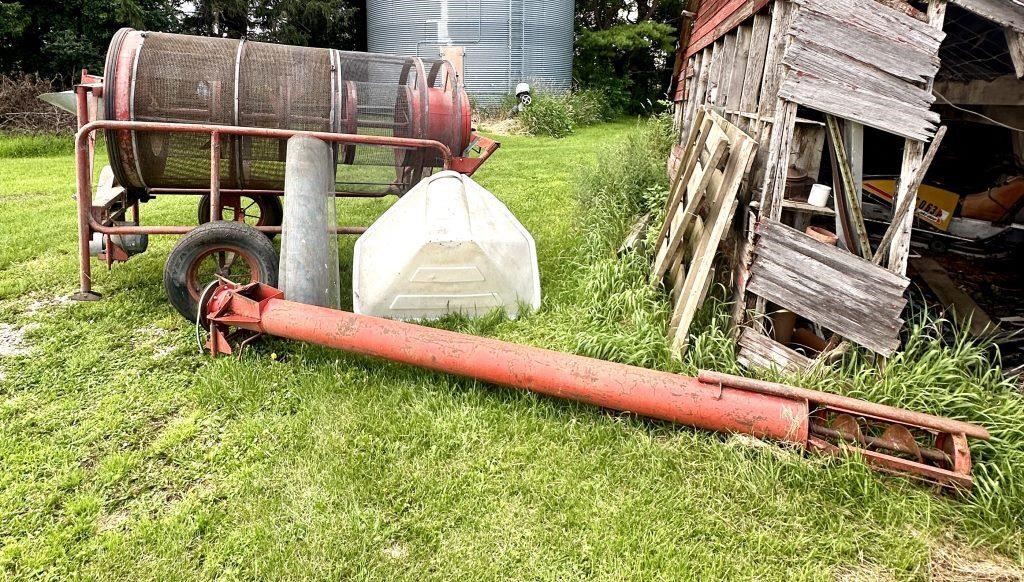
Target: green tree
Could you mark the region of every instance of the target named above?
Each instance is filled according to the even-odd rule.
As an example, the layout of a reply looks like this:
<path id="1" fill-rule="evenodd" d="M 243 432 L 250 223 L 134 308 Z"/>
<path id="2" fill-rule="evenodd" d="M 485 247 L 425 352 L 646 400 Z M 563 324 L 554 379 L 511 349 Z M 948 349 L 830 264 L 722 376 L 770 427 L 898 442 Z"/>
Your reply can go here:
<path id="1" fill-rule="evenodd" d="M 247 37 L 250 30 L 256 5 L 255 1 L 245 0 L 194 0 L 191 4 L 192 10 L 182 18 L 182 30 L 187 33 L 205 36 L 221 36 L 233 38 L 240 38 Z"/>
<path id="2" fill-rule="evenodd" d="M 671 78 L 677 27 L 682 9 L 682 0 L 576 0 L 576 52 L 574 64 L 574 76 L 581 86 L 603 91 L 617 109 L 630 112 L 646 110 L 665 97 Z"/>
<path id="3" fill-rule="evenodd" d="M 303 46 L 313 46 L 360 51 L 365 45 L 365 27 L 359 16 L 363 3 L 357 0 L 197 0 L 192 3 L 193 9 L 183 20 L 183 29 L 189 33 L 210 36 L 224 36 Z"/>
<path id="4" fill-rule="evenodd" d="M 254 17 L 261 30 L 260 37 L 265 40 L 285 44 L 331 48 L 345 50 L 366 50 L 365 23 L 362 14 L 363 2 L 348 0 L 261 0 Z"/>
<path id="5" fill-rule="evenodd" d="M 123 26 L 157 30 L 175 30 L 179 23 L 178 0 L 40 0 L 0 1 L 0 74 L 37 73 L 45 78 L 54 79 L 58 85 L 67 86 L 77 79 L 79 70 L 84 67 L 98 73 L 102 71 L 105 52 L 113 33 Z"/>

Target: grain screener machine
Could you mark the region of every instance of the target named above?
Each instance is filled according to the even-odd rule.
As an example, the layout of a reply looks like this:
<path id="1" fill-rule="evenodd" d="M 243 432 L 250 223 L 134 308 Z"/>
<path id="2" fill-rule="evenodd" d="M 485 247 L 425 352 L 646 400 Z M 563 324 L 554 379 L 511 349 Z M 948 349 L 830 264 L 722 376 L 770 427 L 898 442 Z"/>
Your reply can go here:
<path id="1" fill-rule="evenodd" d="M 500 144 L 472 131 L 469 98 L 448 61 L 279 45 L 226 38 L 212 38 L 122 29 L 112 38 L 102 78 L 83 71 L 81 83 L 75 87 L 77 188 L 81 290 L 74 296 L 85 301 L 100 298 L 92 289 L 91 256 L 112 265 L 146 249 L 149 235 L 187 235 L 170 254 L 164 278 L 170 300 L 182 314 L 193 318 L 202 285 L 218 275 L 252 281 L 273 282 L 276 257 L 265 256 L 270 245 L 257 245 L 226 223 L 243 220 L 270 237 L 281 231 L 286 139 L 301 133 L 331 143 L 336 196 L 363 197 L 400 196 L 436 170 L 445 169 L 471 175 Z M 197 222 L 217 224 L 194 232 L 195 225 L 142 225 L 139 204 L 170 195 L 192 195 L 198 199 Z M 94 183 L 94 137 L 102 132 L 109 164 Z M 361 234 L 363 226 L 343 226 L 338 233 Z"/>

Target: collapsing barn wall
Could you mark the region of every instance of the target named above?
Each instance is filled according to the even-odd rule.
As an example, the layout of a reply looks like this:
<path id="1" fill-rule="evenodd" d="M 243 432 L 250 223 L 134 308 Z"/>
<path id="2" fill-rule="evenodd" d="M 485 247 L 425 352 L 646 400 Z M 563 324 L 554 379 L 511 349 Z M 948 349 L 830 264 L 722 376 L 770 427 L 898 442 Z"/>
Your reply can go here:
<path id="1" fill-rule="evenodd" d="M 828 289 L 813 290 L 814 278 L 789 277 L 787 294 L 805 293 L 788 301 L 796 314 L 824 327 L 862 318 L 871 300 L 883 299 L 894 324 L 898 324 L 913 212 L 897 220 L 884 249 L 871 250 L 860 212 L 860 164 L 863 124 L 905 138 L 902 172 L 896 206 L 913 203 L 917 188 L 911 186 L 922 167 L 927 142 L 935 132 L 940 118 L 931 110 L 933 81 L 938 68 L 945 0 L 933 0 L 926 15 L 900 0 L 783 0 L 769 4 L 759 1 L 712 0 L 699 6 L 679 71 L 676 118 L 681 136 L 688 136 L 699 111 L 711 107 L 759 141 L 752 172 L 740 196 L 755 222 L 780 225 L 770 232 L 785 233 L 800 249 L 806 236 L 802 232 L 809 215 L 830 212 L 789 197 L 795 177 L 816 180 L 825 135 L 835 179 L 840 235 L 854 252 L 810 246 L 795 255 L 801 263 L 788 266 L 795 274 L 832 273 Z M 768 256 L 770 240 L 754 232 L 754 223 L 747 220 L 733 268 L 737 303 L 735 321 L 741 331 L 741 362 L 772 362 L 786 368 L 807 363 L 768 338 L 764 315 L 766 302 L 785 303 L 786 264 L 765 267 L 754 258 Z M 860 330 L 856 342 L 888 354 L 896 340 L 899 324 Z M 872 255 L 887 255 L 892 276 L 883 275 Z M 782 221 L 798 228 L 783 231 Z M 876 284 L 878 293 L 872 298 L 871 286 Z"/>

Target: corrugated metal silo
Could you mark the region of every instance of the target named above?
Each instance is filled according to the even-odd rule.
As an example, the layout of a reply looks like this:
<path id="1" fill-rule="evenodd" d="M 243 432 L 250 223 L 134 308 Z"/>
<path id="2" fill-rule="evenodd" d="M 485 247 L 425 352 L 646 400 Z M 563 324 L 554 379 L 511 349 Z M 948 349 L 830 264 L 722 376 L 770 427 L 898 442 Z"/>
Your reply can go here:
<path id="1" fill-rule="evenodd" d="M 572 74 L 574 1 L 569 0 L 367 0 L 368 51 L 436 58 L 443 46 L 462 47 L 465 52 L 464 63 L 465 85 L 470 95 L 481 105 L 493 104 L 512 91 L 517 83 L 525 81 L 536 87 L 558 92 L 569 88 Z"/>

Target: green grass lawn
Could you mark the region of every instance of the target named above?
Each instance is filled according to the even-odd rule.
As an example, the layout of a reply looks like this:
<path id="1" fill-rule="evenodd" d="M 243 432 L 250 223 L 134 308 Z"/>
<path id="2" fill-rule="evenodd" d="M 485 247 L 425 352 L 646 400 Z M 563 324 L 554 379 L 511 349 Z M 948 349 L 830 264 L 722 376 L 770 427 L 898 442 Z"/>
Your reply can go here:
<path id="1" fill-rule="evenodd" d="M 195 578 L 544 579 L 923 579 L 931 574 L 975 578 L 983 568 L 1012 574 L 1022 555 L 1021 489 L 1014 476 L 991 476 L 992 491 L 976 499 L 941 496 L 908 481 L 872 473 L 858 462 L 818 458 L 751 439 L 721 436 L 280 340 L 260 341 L 240 360 L 199 355 L 192 330 L 165 300 L 160 275 L 173 238 L 153 237 L 149 251 L 108 272 L 96 264 L 97 303 L 70 303 L 77 281 L 72 159 L 69 152 L 15 145 L 0 160 L 0 577 L 191 579 Z M 716 360 L 723 371 L 739 371 L 725 344 L 719 311 L 705 310 L 687 362 L 669 363 L 658 339 L 665 305 L 634 277 L 645 265 L 635 257 L 620 263 L 595 251 L 594 233 L 607 221 L 577 195 L 582 182 L 592 186 L 600 152 L 632 138 L 633 121 L 584 128 L 564 139 L 509 137 L 476 178 L 506 203 L 536 238 L 545 300 L 541 310 L 520 320 L 446 321 L 450 328 L 681 371 Z M 986 375 L 987 362 L 961 363 L 975 354 L 967 347 L 925 364 L 894 359 L 883 378 L 856 361 L 833 373 L 856 378 L 845 391 L 886 400 L 934 412 L 957 412 L 935 399 L 918 398 L 914 387 L 964 383 L 979 392 L 1002 384 Z M 983 450 L 978 471 L 985 476 L 1017 459 L 1010 413 L 997 412 L 1022 403 L 1003 392 L 976 401 L 1000 441 Z M 190 224 L 195 218 L 195 199 L 167 198 L 143 206 L 144 222 Z M 369 224 L 388 203 L 362 200 L 339 203 L 343 224 Z M 352 239 L 342 245 L 343 280 L 350 278 Z M 663 180 L 662 158 L 651 152 L 646 172 Z"/>

